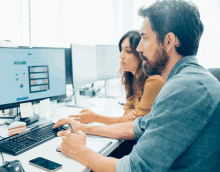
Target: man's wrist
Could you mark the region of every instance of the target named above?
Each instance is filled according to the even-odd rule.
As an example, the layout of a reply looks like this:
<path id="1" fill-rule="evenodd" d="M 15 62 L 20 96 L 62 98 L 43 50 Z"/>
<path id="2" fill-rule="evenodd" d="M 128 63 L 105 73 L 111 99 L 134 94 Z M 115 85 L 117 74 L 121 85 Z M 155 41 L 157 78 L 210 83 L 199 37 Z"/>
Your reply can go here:
<path id="1" fill-rule="evenodd" d="M 85 124 L 81 124 L 81 126 L 77 129 L 82 131 L 86 134 L 91 134 L 89 132 L 89 128 L 90 126 Z"/>
<path id="2" fill-rule="evenodd" d="M 89 163 L 88 165 L 88 160 L 86 158 L 87 156 L 85 155 L 89 154 L 90 150 L 91 151 L 88 147 L 87 148 L 85 144 L 84 146 L 80 147 L 80 149 L 74 157 L 75 161 L 76 160 L 87 167 L 88 167 Z"/>

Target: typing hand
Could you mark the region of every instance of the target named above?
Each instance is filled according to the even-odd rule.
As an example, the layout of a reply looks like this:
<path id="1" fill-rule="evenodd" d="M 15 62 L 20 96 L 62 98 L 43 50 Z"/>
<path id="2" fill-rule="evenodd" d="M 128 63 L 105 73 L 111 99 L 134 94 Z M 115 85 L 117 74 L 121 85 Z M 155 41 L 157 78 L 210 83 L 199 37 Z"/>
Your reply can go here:
<path id="1" fill-rule="evenodd" d="M 71 133 L 69 130 L 66 134 L 62 139 L 62 143 L 58 147 L 61 152 L 70 158 L 71 158 L 75 159 L 80 153 L 80 152 L 89 149 L 86 146 L 86 134 L 79 130 L 75 133 L 77 134 Z"/>
<path id="2" fill-rule="evenodd" d="M 97 119 L 99 115 L 95 113 L 88 109 L 83 109 L 82 112 L 81 110 L 79 115 L 72 115 L 68 116 L 72 118 L 73 116 L 74 118 L 74 120 L 79 121 L 81 123 L 87 124 L 90 123 L 97 122 Z"/>
<path id="3" fill-rule="evenodd" d="M 83 124 L 81 124 L 74 120 L 72 120 L 69 118 L 63 118 L 65 119 L 61 119 L 53 126 L 53 130 L 54 129 L 60 126 L 67 124 L 71 124 L 74 132 L 75 133 L 78 131 Z M 58 132 L 57 135 L 57 136 L 61 137 L 59 136 L 64 136 L 69 130 L 70 132 L 70 128 L 66 129 L 68 130 Z"/>
<path id="4" fill-rule="evenodd" d="M 132 111 L 127 112 L 124 116 L 126 116 L 131 119 L 136 119 L 136 113 L 135 109 L 130 110 Z"/>

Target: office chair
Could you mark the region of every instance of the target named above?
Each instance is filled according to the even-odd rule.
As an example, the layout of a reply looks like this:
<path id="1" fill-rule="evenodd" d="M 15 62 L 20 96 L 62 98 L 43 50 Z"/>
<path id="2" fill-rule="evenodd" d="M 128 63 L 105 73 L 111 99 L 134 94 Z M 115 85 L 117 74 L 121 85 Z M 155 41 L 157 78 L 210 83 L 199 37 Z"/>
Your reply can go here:
<path id="1" fill-rule="evenodd" d="M 208 70 L 220 83 L 220 68 L 209 68 Z"/>

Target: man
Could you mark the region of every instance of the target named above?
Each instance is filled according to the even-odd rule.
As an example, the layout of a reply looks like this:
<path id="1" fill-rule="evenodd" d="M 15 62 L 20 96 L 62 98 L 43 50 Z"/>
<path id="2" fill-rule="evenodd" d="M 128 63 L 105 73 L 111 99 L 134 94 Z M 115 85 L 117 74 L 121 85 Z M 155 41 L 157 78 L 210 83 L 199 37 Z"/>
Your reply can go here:
<path id="1" fill-rule="evenodd" d="M 198 50 L 200 38 L 203 32 L 203 27 L 197 7 L 182 0 L 165 0 L 156 2 L 148 8 L 139 10 L 139 15 L 143 16 L 144 20 L 140 32 L 142 38 L 137 49 L 143 61 L 143 69 L 147 75 L 156 74 L 160 74 L 166 82 L 164 86 L 155 100 L 151 111 L 148 115 L 136 119 L 133 123 L 131 122 L 106 126 L 88 126 L 69 119 L 62 119 L 55 124 L 54 128 L 66 124 L 71 123 L 74 127 L 75 134 L 60 132 L 58 136 L 64 135 L 62 144 L 59 147 L 62 153 L 80 162 L 94 171 L 124 171 L 128 172 L 133 171 L 154 171 L 158 172 L 163 171 L 180 171 L 189 172 L 217 171 L 220 169 L 218 155 L 220 151 L 220 84 L 206 69 L 199 65 L 195 56 Z M 121 159 L 105 157 L 90 150 L 85 146 L 86 135 L 83 133 L 128 140 L 136 139 L 137 143 L 133 148 L 131 153 Z"/>

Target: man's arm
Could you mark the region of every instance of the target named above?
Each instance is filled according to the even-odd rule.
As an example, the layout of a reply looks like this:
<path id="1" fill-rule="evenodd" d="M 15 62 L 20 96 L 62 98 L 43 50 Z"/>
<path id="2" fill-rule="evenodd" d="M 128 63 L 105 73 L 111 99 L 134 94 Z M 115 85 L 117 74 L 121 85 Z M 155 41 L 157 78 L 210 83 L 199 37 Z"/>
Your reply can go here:
<path id="1" fill-rule="evenodd" d="M 81 152 L 79 156 L 77 156 L 76 160 L 90 169 L 95 172 L 116 172 L 116 164 L 118 160 L 118 159 L 110 157 L 106 157 L 95 152 L 87 148 L 88 149 L 83 152 Z M 94 162 L 95 159 L 95 164 Z"/>
<path id="2" fill-rule="evenodd" d="M 133 129 L 133 122 L 127 122 L 123 123 L 115 124 L 104 126 L 88 126 L 84 125 L 80 130 L 81 130 L 87 134 L 95 135 L 100 136 L 101 136 L 118 139 L 129 140 L 133 140 L 135 139 L 135 135 Z"/>
<path id="3" fill-rule="evenodd" d="M 131 122 L 131 120 L 128 116 L 118 117 L 111 117 L 98 115 L 95 120 L 95 122 L 101 123 L 109 125 L 118 123 L 118 122 L 122 123 L 120 122 L 125 122 L 130 120 Z M 82 123 L 84 123 L 83 120 Z"/>
<path id="4" fill-rule="evenodd" d="M 114 158 L 105 157 L 93 151 L 86 147 L 86 134 L 81 131 L 79 131 L 75 134 L 69 132 L 62 138 L 63 142 L 58 146 L 62 153 L 71 158 L 76 160 L 82 164 L 96 172 L 109 172 L 115 172 L 116 170 L 116 164 L 118 160 Z M 74 144 L 71 143 L 75 142 L 74 143 Z M 95 160 L 95 164 L 94 162 Z"/>
<path id="5" fill-rule="evenodd" d="M 75 134 L 78 130 L 80 130 L 87 134 L 101 136 L 117 139 L 130 140 L 135 139 L 135 135 L 133 129 L 133 122 L 127 122 L 123 123 L 115 124 L 104 126 L 91 126 L 84 124 L 79 123 L 74 120 L 69 119 L 71 118 L 65 118 L 67 119 L 62 119 L 57 122 L 54 126 L 53 128 L 56 128 L 65 124 L 72 124 L 74 131 Z M 67 130 L 65 131 L 61 131 L 56 135 L 61 136 L 62 136 L 66 134 Z"/>

